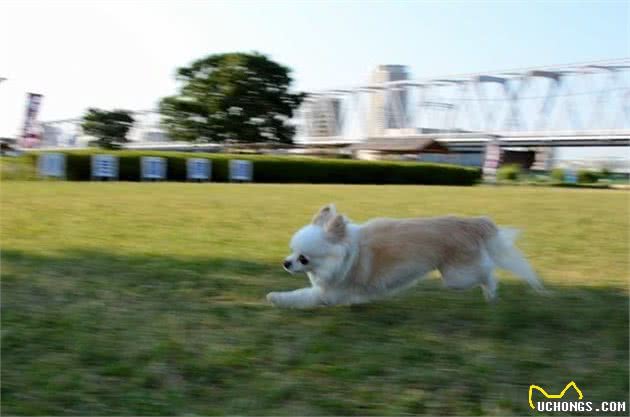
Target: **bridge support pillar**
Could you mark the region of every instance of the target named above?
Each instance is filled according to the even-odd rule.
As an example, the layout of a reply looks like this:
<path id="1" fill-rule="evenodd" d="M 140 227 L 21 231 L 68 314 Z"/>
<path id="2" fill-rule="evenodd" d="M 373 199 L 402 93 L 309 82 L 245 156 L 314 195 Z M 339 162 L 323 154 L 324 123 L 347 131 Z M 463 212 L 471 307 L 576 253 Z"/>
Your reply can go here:
<path id="1" fill-rule="evenodd" d="M 535 147 L 535 156 L 534 161 L 530 169 L 536 171 L 551 171 L 553 168 L 555 151 L 554 147 L 550 146 Z"/>

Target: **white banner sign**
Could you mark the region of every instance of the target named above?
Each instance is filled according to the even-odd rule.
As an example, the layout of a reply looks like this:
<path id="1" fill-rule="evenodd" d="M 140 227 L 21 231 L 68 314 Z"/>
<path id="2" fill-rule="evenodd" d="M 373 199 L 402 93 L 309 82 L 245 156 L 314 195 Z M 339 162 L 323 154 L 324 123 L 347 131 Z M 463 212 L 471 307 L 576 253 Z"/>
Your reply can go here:
<path id="1" fill-rule="evenodd" d="M 38 169 L 40 176 L 47 177 L 65 178 L 65 155 L 60 153 L 48 153 L 39 155 L 38 164 Z"/>
<path id="2" fill-rule="evenodd" d="M 187 178 L 190 180 L 209 180 L 211 177 L 211 163 L 208 159 L 200 158 L 187 158 Z"/>
<path id="3" fill-rule="evenodd" d="M 161 157 L 141 157 L 141 179 L 153 179 L 158 180 L 166 178 L 166 159 Z"/>
<path id="4" fill-rule="evenodd" d="M 114 179 L 118 178 L 118 158 L 112 155 L 97 154 L 92 156 L 92 178 L 109 178 Z"/>
<path id="5" fill-rule="evenodd" d="M 253 176 L 253 165 L 251 161 L 241 160 L 230 160 L 230 181 L 251 181 Z"/>

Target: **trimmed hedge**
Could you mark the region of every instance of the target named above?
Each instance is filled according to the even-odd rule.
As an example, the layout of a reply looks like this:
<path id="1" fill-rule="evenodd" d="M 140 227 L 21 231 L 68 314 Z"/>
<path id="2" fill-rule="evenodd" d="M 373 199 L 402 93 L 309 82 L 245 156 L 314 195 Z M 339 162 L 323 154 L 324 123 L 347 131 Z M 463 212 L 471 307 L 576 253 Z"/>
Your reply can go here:
<path id="1" fill-rule="evenodd" d="M 499 180 L 516 181 L 520 179 L 521 173 L 521 166 L 517 164 L 510 164 L 502 166 L 498 169 L 497 173 L 497 177 Z"/>
<path id="2" fill-rule="evenodd" d="M 598 181 L 599 177 L 598 173 L 593 171 L 587 170 L 579 170 L 577 174 L 577 179 L 579 183 L 586 184 L 590 184 L 595 183 Z"/>
<path id="3" fill-rule="evenodd" d="M 565 170 L 561 168 L 556 168 L 551 171 L 551 177 L 553 181 L 559 183 L 563 183 L 565 180 Z"/>
<path id="4" fill-rule="evenodd" d="M 37 171 L 36 167 L 30 158 L 22 157 L 18 157 L 0 156 L 0 180 L 4 181 L 7 180 L 37 180 Z"/>
<path id="5" fill-rule="evenodd" d="M 335 159 L 324 159 L 307 157 L 255 155 L 241 155 L 177 152 L 147 151 L 122 151 L 87 150 L 62 152 L 66 155 L 67 180 L 86 181 L 91 179 L 91 156 L 95 154 L 110 154 L 118 157 L 119 165 L 119 181 L 140 181 L 140 157 L 145 156 L 159 156 L 167 159 L 167 179 L 173 181 L 186 181 L 186 159 L 191 158 L 206 158 L 212 162 L 212 182 L 229 182 L 229 161 L 235 159 L 253 161 L 253 181 L 263 183 L 336 183 L 359 184 L 420 184 L 443 185 L 473 185 L 481 179 L 481 169 L 442 164 L 383 161 L 366 161 Z M 27 155 L 36 163 L 36 154 Z"/>
<path id="6" fill-rule="evenodd" d="M 597 183 L 599 179 L 601 174 L 593 171 L 587 170 L 579 170 L 576 177 L 577 183 L 582 184 L 590 184 Z M 558 183 L 565 183 L 566 178 L 566 170 L 559 168 L 553 169 L 551 175 L 553 180 Z"/>

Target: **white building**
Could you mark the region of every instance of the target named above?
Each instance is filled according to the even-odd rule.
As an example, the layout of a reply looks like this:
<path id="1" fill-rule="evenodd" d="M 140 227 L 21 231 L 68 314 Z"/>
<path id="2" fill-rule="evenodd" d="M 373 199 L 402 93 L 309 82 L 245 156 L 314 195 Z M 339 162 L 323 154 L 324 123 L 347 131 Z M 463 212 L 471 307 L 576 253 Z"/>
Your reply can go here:
<path id="1" fill-rule="evenodd" d="M 342 123 L 340 110 L 341 102 L 339 99 L 332 97 L 318 97 L 316 96 L 311 98 L 304 104 L 303 109 L 304 120 L 306 129 L 306 135 L 311 138 L 329 138 L 341 135 L 341 127 Z"/>
<path id="2" fill-rule="evenodd" d="M 398 89 L 388 89 L 376 90 L 372 93 L 370 107 L 368 126 L 368 132 L 371 137 L 384 136 L 388 129 L 400 129 L 408 127 L 406 119 L 407 109 L 407 93 L 403 86 Z M 376 88 L 381 84 L 387 82 L 409 80 L 409 75 L 405 65 L 379 65 L 372 74 L 370 81 Z"/>

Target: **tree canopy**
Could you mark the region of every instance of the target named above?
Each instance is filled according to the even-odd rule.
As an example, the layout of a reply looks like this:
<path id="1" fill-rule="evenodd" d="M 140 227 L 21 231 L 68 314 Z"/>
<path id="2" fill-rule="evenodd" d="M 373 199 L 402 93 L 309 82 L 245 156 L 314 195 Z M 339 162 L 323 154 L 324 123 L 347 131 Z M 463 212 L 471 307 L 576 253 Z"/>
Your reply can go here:
<path id="1" fill-rule="evenodd" d="M 97 138 L 92 144 L 106 148 L 115 148 L 120 144 L 129 141 L 126 137 L 127 133 L 134 123 L 134 119 L 129 111 L 123 110 L 116 110 L 110 111 L 93 108 L 89 108 L 83 118 L 82 127 L 84 133 Z"/>
<path id="2" fill-rule="evenodd" d="M 277 63 L 258 53 L 225 53 L 211 55 L 194 62 L 189 66 L 177 69 L 177 79 L 182 83 L 177 95 L 163 98 L 160 104 L 160 111 L 163 117 L 163 124 L 167 129 L 171 138 L 178 140 L 224 141 L 229 140 L 248 142 L 273 141 L 290 144 L 296 129 L 288 122 L 303 99 L 303 95 L 289 92 L 292 81 L 289 68 Z"/>

